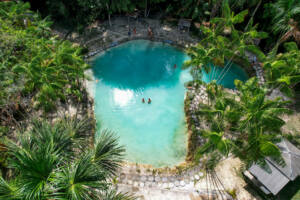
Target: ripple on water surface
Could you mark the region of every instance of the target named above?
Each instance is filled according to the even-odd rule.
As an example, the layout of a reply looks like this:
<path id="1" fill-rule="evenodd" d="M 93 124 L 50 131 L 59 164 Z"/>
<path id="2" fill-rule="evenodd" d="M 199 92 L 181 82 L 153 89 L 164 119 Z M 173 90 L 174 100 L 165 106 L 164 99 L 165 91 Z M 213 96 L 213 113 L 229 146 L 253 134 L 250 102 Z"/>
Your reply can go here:
<path id="1" fill-rule="evenodd" d="M 95 78 L 100 80 L 95 87 L 95 113 L 100 129 L 108 129 L 114 131 L 119 137 L 120 144 L 126 146 L 126 158 L 128 161 L 146 164 L 150 164 L 157 167 L 166 166 L 172 166 L 184 161 L 186 153 L 186 144 L 187 140 L 184 110 L 184 94 L 185 92 L 184 83 L 192 79 L 188 71 L 180 69 L 183 63 L 188 57 L 181 51 L 168 45 L 141 40 L 126 43 L 109 50 L 95 58 L 93 62 L 93 70 Z M 147 104 L 148 97 L 152 100 L 151 104 Z M 142 98 L 145 98 L 146 103 L 142 103 Z"/>

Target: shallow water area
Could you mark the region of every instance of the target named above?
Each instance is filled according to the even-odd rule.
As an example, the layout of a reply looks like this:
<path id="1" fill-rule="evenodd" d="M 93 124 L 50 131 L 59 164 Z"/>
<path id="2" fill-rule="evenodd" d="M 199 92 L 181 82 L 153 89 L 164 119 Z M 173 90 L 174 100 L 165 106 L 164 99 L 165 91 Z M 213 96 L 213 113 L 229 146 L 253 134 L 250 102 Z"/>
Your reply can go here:
<path id="1" fill-rule="evenodd" d="M 95 113 L 98 125 L 100 130 L 108 129 L 114 131 L 119 137 L 120 144 L 125 146 L 126 150 L 126 160 L 136 163 L 149 164 L 155 167 L 173 166 L 184 161 L 186 153 L 187 134 L 184 111 L 184 98 L 185 92 L 184 83 L 192 79 L 190 73 L 186 70 L 181 70 L 182 63 L 189 57 L 178 49 L 165 44 L 141 40 L 137 40 L 129 42 L 108 50 L 93 60 L 93 68 L 94 78 L 99 80 L 95 86 Z M 151 99 L 151 103 L 147 104 L 149 98 Z M 141 102 L 144 97 L 145 103 Z"/>
<path id="2" fill-rule="evenodd" d="M 183 84 L 193 79 L 189 71 L 181 69 L 183 62 L 189 58 L 184 52 L 167 44 L 142 40 L 134 40 L 107 50 L 92 60 L 94 80 L 94 89 L 95 115 L 97 120 L 98 130 L 98 136 L 102 130 L 108 129 L 114 132 L 119 138 L 119 143 L 126 147 L 126 155 L 125 159 L 130 162 L 142 164 L 149 164 L 155 167 L 174 166 L 184 162 L 187 149 L 187 131 L 184 110 L 184 98 L 186 90 Z M 212 66 L 210 73 L 203 72 L 202 79 L 205 82 L 209 82 L 214 79 L 221 77 L 217 83 L 229 88 L 234 88 L 234 79 L 246 80 L 248 76 L 243 69 L 234 64 L 225 72 L 224 68 Z M 147 104 L 150 97 L 151 103 Z"/>

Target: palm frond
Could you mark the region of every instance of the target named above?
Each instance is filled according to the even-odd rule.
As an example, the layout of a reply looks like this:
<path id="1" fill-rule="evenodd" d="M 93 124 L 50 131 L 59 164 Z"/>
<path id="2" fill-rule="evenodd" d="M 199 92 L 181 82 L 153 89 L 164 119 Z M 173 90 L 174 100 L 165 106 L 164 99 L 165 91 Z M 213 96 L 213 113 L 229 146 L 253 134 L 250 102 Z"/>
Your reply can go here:
<path id="1" fill-rule="evenodd" d="M 57 199 L 65 199 L 74 200 L 72 199 L 81 200 L 95 200 L 99 199 L 100 192 L 107 190 L 107 184 L 106 180 L 105 171 L 103 171 L 92 161 L 94 156 L 90 153 L 86 153 L 77 161 L 70 166 L 71 167 L 66 167 L 59 171 L 56 176 L 54 180 L 55 187 L 57 191 L 52 195 Z"/>
<path id="2" fill-rule="evenodd" d="M 98 138 L 96 138 L 95 146 L 94 151 L 94 159 L 95 163 L 104 170 L 108 172 L 111 175 L 115 175 L 116 170 L 120 167 L 125 150 L 124 148 L 118 145 L 117 141 L 118 141 L 116 137 L 110 132 L 106 130 L 102 132 Z"/>
<path id="3" fill-rule="evenodd" d="M 105 193 L 103 196 L 103 200 L 134 200 L 138 198 L 134 196 L 127 193 L 123 193 L 117 192 L 116 190 L 112 189 L 111 189 L 106 192 Z"/>

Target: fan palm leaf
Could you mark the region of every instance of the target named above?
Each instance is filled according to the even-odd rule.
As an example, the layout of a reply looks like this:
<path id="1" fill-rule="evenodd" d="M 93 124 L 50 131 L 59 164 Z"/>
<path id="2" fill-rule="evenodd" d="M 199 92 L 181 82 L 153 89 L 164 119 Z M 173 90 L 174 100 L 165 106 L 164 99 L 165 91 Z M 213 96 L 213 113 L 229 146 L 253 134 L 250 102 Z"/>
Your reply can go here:
<path id="1" fill-rule="evenodd" d="M 95 200 L 99 199 L 100 191 L 107 190 L 106 176 L 105 171 L 99 170 L 99 168 L 93 161 L 93 155 L 89 152 L 81 157 L 78 161 L 74 163 L 69 167 L 64 168 L 58 172 L 55 178 L 55 183 L 57 191 L 53 196 L 57 199 L 82 200 Z"/>
<path id="2" fill-rule="evenodd" d="M 123 147 L 118 146 L 117 139 L 112 133 L 106 130 L 105 129 L 96 140 L 94 150 L 93 149 L 94 162 L 98 164 L 99 167 L 108 172 L 111 176 L 115 175 L 116 170 L 121 166 L 121 162 L 125 151 Z"/>

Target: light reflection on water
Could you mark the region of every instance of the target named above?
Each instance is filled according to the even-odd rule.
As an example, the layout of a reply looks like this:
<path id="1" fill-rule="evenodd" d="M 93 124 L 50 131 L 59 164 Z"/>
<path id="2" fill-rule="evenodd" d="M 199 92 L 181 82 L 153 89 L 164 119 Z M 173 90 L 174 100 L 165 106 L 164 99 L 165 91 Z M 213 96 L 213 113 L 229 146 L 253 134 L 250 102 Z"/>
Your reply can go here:
<path id="1" fill-rule="evenodd" d="M 132 41 L 112 49 L 95 59 L 93 71 L 96 79 L 100 80 L 95 86 L 95 114 L 98 122 L 101 122 L 100 129 L 108 129 L 114 131 L 119 137 L 120 144 L 125 146 L 126 150 L 126 160 L 146 164 L 150 164 L 157 167 L 166 166 L 173 166 L 184 161 L 186 153 L 186 128 L 184 110 L 184 95 L 185 91 L 184 84 L 187 81 L 192 79 L 188 71 L 182 71 L 180 68 L 184 60 L 188 58 L 184 53 L 170 46 L 146 41 Z M 149 97 L 152 101 L 150 105 L 147 102 Z M 174 63 L 178 66 L 175 70 Z M 142 98 L 146 100 L 142 104 Z"/>

